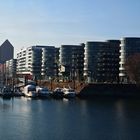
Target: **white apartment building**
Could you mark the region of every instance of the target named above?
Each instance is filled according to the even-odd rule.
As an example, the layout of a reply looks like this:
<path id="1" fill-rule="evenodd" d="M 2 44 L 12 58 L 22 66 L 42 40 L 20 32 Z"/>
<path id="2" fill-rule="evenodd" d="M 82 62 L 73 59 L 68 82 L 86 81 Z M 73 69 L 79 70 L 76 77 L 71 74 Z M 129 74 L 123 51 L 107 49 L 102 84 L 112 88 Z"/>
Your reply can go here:
<path id="1" fill-rule="evenodd" d="M 42 76 L 45 77 L 53 76 L 54 75 L 55 61 L 54 57 L 55 55 L 55 47 L 51 46 L 32 46 L 25 49 L 19 50 L 21 51 L 17 53 L 17 74 L 22 74 L 31 75 L 33 77 L 41 78 Z"/>

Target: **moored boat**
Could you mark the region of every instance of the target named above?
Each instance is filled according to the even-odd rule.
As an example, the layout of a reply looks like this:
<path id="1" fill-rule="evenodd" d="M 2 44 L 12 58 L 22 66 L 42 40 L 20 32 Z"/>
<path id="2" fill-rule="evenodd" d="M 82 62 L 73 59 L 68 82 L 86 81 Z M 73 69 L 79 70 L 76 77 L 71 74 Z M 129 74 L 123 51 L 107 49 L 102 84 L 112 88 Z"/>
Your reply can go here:
<path id="1" fill-rule="evenodd" d="M 64 94 L 63 90 L 64 89 L 60 88 L 57 87 L 52 93 L 52 97 L 57 98 L 63 98 Z"/>
<path id="2" fill-rule="evenodd" d="M 64 96 L 66 98 L 72 98 L 76 97 L 76 93 L 74 89 L 68 88 L 63 88 Z"/>
<path id="3" fill-rule="evenodd" d="M 4 86 L 2 89 L 1 94 L 3 98 L 9 98 L 13 97 L 13 92 L 11 88 L 11 87 L 8 86 Z"/>
<path id="4" fill-rule="evenodd" d="M 24 95 L 28 97 L 37 97 L 36 88 L 36 86 L 32 85 L 28 85 L 24 87 Z"/>
<path id="5" fill-rule="evenodd" d="M 17 97 L 23 96 L 23 94 L 19 88 L 14 88 L 13 94 L 16 98 Z"/>
<path id="6" fill-rule="evenodd" d="M 43 88 L 41 87 L 37 87 L 36 90 L 38 97 L 45 98 L 49 98 L 51 94 L 51 93 L 48 88 L 44 87 Z"/>

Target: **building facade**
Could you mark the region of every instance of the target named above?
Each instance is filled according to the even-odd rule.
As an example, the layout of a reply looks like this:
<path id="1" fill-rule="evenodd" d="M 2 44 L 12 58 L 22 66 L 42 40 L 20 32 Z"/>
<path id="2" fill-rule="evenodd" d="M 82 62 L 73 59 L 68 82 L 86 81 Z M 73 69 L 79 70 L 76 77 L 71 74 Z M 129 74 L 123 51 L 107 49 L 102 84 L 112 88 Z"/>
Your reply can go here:
<path id="1" fill-rule="evenodd" d="M 6 68 L 6 64 L 4 63 L 5 64 L 0 64 L 0 87 L 3 87 L 4 83 L 5 85 L 5 80 Z"/>
<path id="2" fill-rule="evenodd" d="M 84 44 L 80 44 L 82 45 L 62 45 L 60 48 L 60 73 L 64 79 L 71 80 L 74 78 L 77 80 L 82 80 L 83 75 L 84 61 Z"/>
<path id="3" fill-rule="evenodd" d="M 9 59 L 11 60 L 7 60 L 5 64 L 5 69 L 4 80 L 3 78 L 4 81 L 3 82 L 7 85 L 11 85 L 11 86 L 15 84 L 16 78 L 17 80 L 16 70 L 17 66 L 16 68 L 17 64 L 17 59 Z"/>
<path id="4" fill-rule="evenodd" d="M 125 67 L 127 58 L 128 58 L 133 55 L 137 53 L 140 53 L 140 38 L 134 37 L 124 37 L 126 38 L 122 38 L 121 40 L 120 49 L 121 47 L 120 51 L 120 55 L 121 53 L 120 58 L 120 66 L 119 70 L 120 70 L 119 76 L 120 78 L 120 82 L 129 82 L 129 78 Z"/>
<path id="5" fill-rule="evenodd" d="M 84 73 L 85 79 L 89 82 L 112 82 L 110 83 L 114 82 L 118 82 L 119 76 L 119 47 L 120 41 L 116 40 L 109 40 L 105 42 L 87 42 L 85 48 L 85 54 L 84 69 Z"/>
<path id="6" fill-rule="evenodd" d="M 59 49 L 52 46 L 46 46 L 48 47 L 44 47 L 42 50 L 42 77 L 43 75 L 45 79 L 53 79 L 57 77 L 58 73 L 58 59 L 57 57 L 59 56 L 58 52 L 59 54 Z"/>
<path id="7" fill-rule="evenodd" d="M 7 40 L 0 46 L 0 63 L 4 64 L 7 60 L 13 59 L 14 53 L 14 48 L 11 43 Z"/>
<path id="8" fill-rule="evenodd" d="M 16 73 L 17 63 L 17 59 L 9 59 L 11 60 L 7 60 L 6 63 L 6 76 L 10 78 L 16 77 Z"/>
<path id="9" fill-rule="evenodd" d="M 27 70 L 26 63 L 26 59 L 27 55 L 25 54 L 27 54 L 27 50 L 25 49 L 21 49 L 17 54 L 17 74 L 26 74 Z"/>
<path id="10" fill-rule="evenodd" d="M 39 79 L 43 79 L 42 78 L 54 75 L 55 59 L 54 60 L 55 56 L 54 58 L 55 51 L 55 47 L 51 46 L 42 46 L 36 45 L 38 46 L 32 46 L 25 49 L 23 49 L 18 53 L 17 54 L 17 72 L 20 76 L 20 74 L 25 75 L 31 75 L 33 79 L 35 78 Z"/>

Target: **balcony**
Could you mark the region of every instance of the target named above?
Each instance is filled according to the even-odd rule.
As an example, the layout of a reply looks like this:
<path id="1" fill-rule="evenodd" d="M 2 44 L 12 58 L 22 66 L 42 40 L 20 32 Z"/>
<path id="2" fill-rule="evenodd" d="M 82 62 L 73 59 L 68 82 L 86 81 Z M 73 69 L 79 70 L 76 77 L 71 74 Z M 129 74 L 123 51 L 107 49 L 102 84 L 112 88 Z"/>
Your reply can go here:
<path id="1" fill-rule="evenodd" d="M 119 62 L 120 66 L 122 64 L 125 64 L 125 61 L 123 60 Z"/>
<path id="2" fill-rule="evenodd" d="M 126 69 L 124 67 L 120 67 L 119 70 L 122 71 Z"/>
<path id="3" fill-rule="evenodd" d="M 126 76 L 126 74 L 124 73 L 119 73 L 119 76 L 122 77 Z"/>

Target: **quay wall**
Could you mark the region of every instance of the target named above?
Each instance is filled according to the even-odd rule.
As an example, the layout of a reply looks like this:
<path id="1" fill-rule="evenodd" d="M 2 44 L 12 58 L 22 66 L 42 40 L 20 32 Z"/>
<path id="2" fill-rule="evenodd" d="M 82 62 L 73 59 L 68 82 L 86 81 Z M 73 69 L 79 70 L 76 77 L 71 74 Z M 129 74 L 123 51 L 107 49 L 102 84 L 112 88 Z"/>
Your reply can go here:
<path id="1" fill-rule="evenodd" d="M 49 88 L 50 90 L 54 90 L 55 88 L 60 87 L 58 88 L 70 87 L 76 90 L 76 91 L 78 94 L 81 90 L 82 89 L 86 86 L 86 84 L 82 82 L 74 81 L 76 82 L 70 81 L 72 82 L 59 82 L 51 81 L 53 82 L 47 81 L 39 81 L 38 80 L 37 85 Z"/>
<path id="2" fill-rule="evenodd" d="M 135 84 L 89 84 L 87 85 L 82 89 L 78 95 L 80 97 L 92 97 L 99 96 L 106 97 L 104 96 L 108 97 L 106 96 L 115 97 L 140 97 L 140 86 Z"/>

